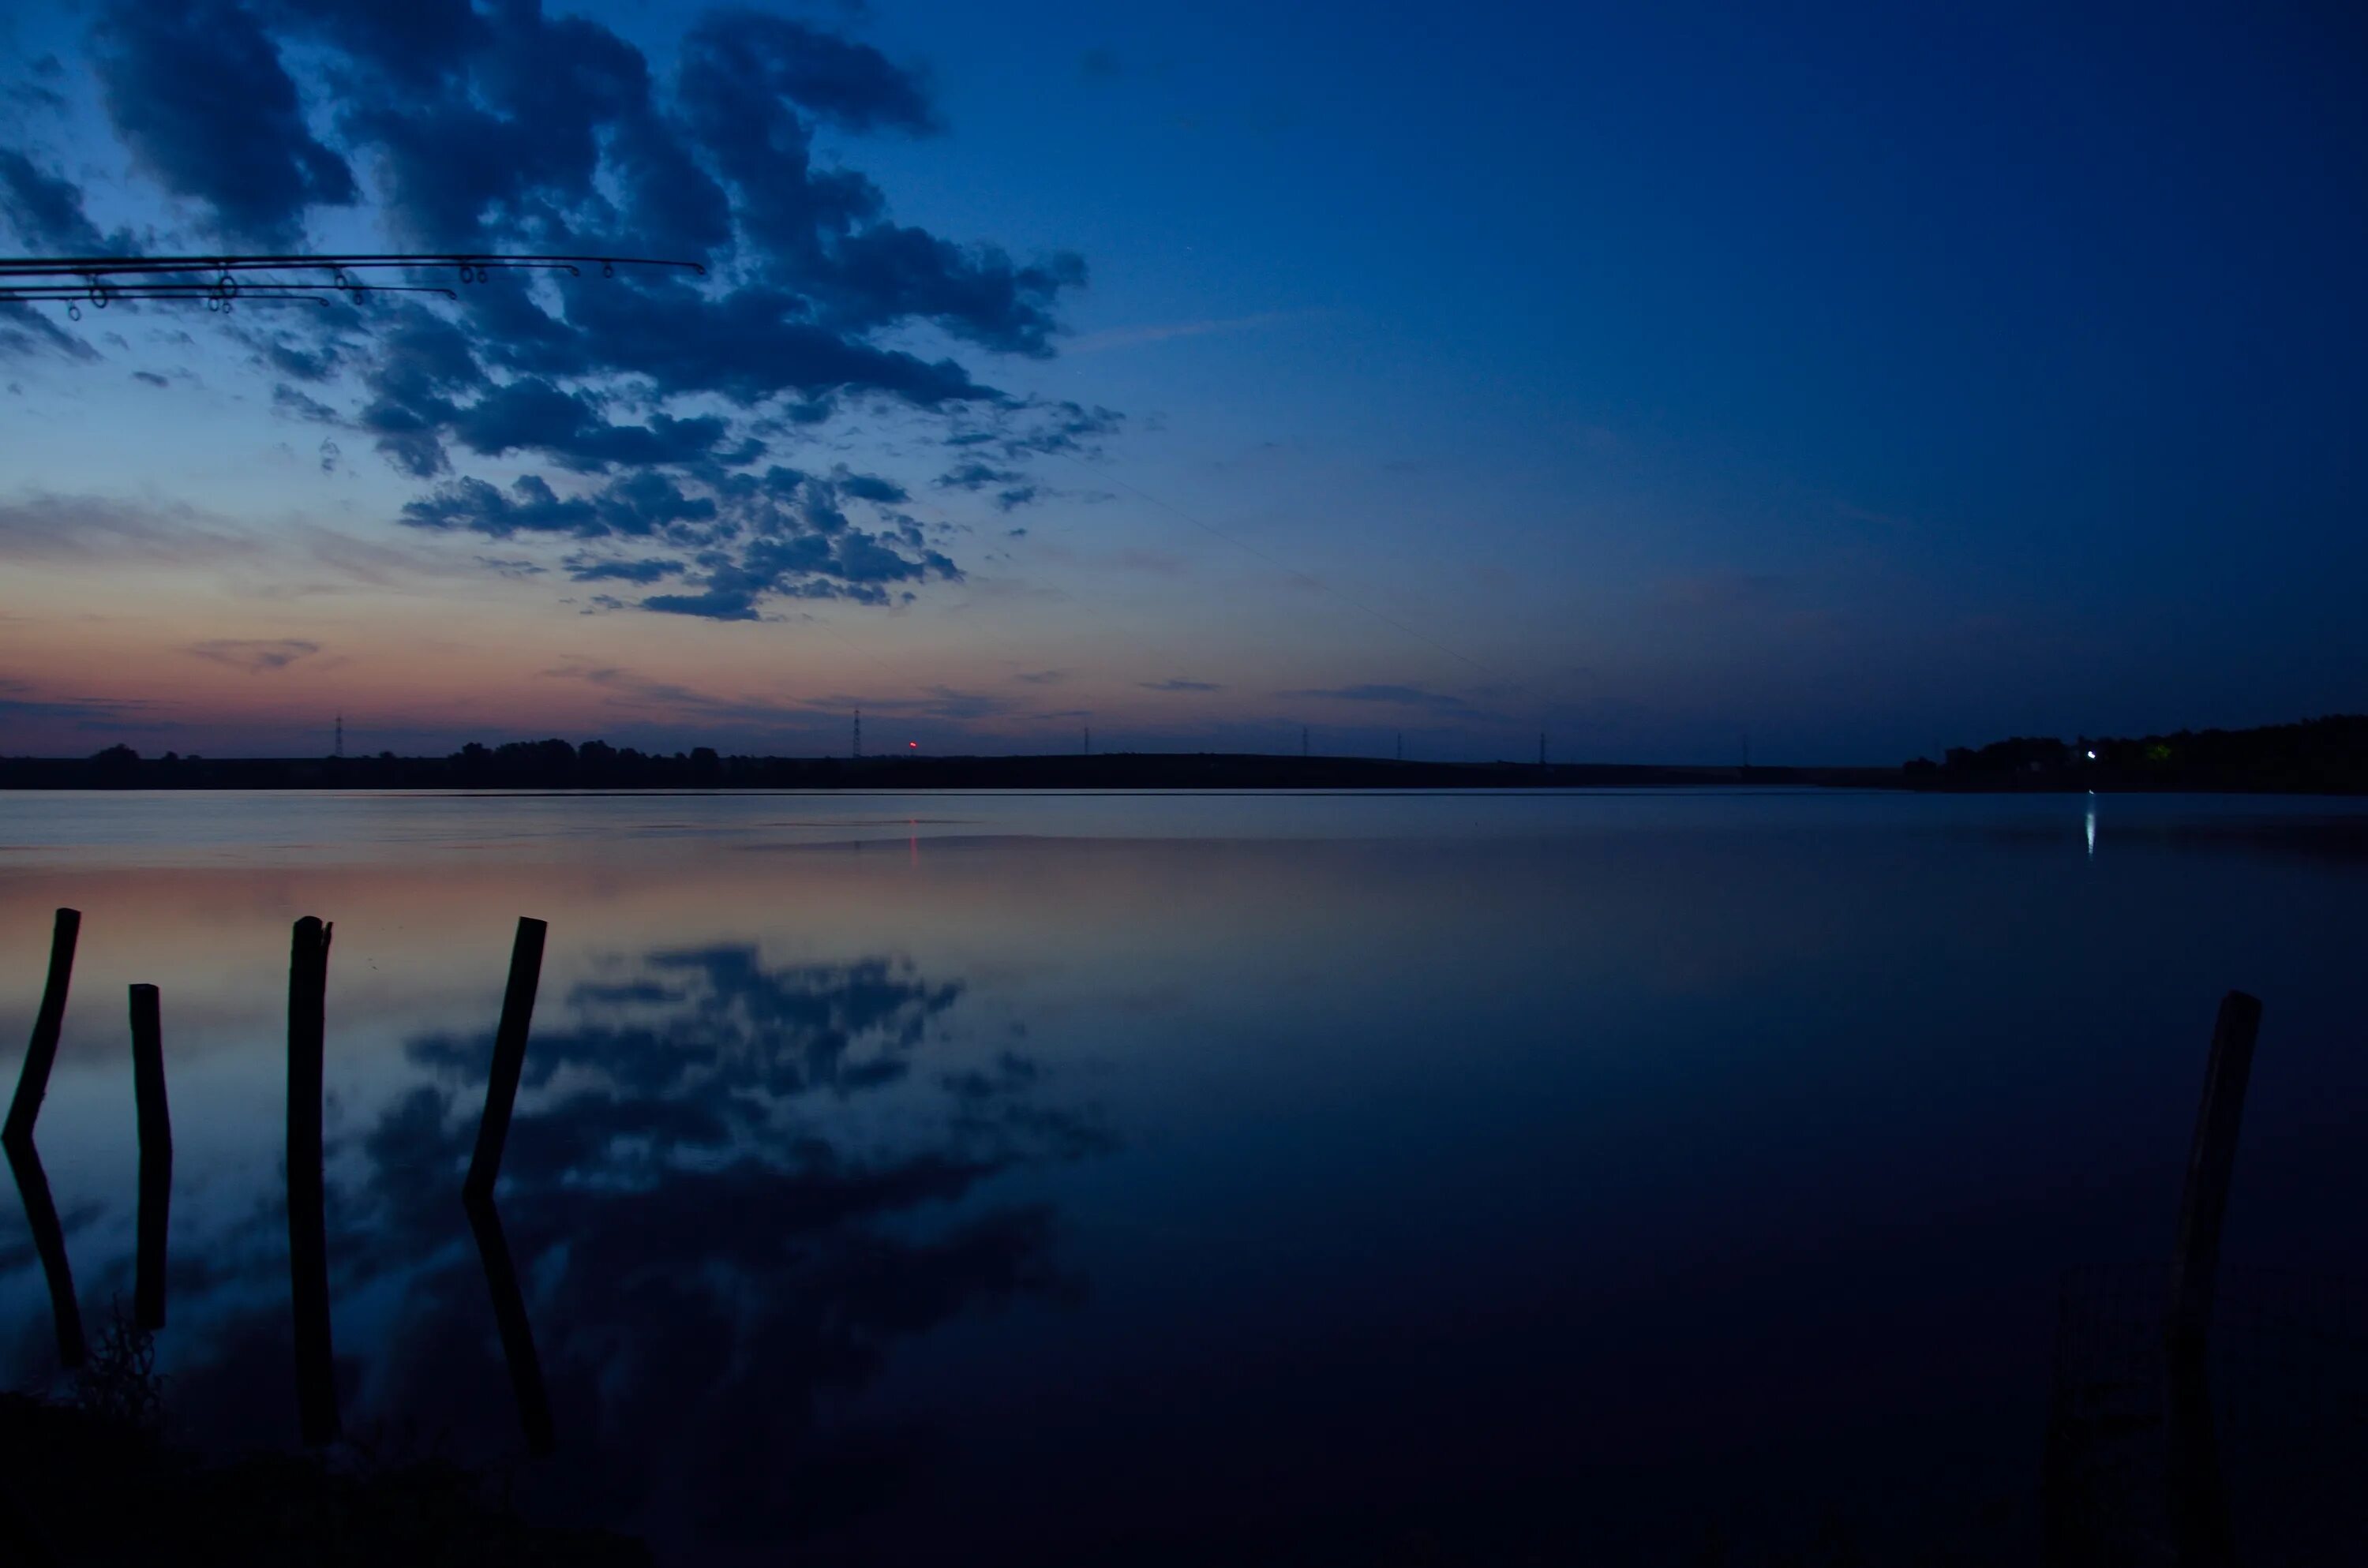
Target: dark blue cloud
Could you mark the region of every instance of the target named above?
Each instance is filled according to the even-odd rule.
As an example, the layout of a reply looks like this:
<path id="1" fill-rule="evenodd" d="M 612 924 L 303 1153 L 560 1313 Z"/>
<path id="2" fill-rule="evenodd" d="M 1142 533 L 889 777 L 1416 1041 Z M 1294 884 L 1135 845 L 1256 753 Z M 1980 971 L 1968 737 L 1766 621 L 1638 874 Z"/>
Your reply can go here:
<path id="1" fill-rule="evenodd" d="M 998 355 L 1050 354 L 1061 300 L 1086 282 L 1084 261 L 1065 252 L 1030 260 L 893 221 L 880 187 L 817 149 L 818 133 L 933 135 L 942 128 L 921 78 L 876 49 L 812 23 L 736 9 L 694 22 L 660 71 L 640 47 L 592 19 L 550 15 L 529 0 L 479 6 L 463 0 L 199 0 L 188 8 L 113 1 L 91 40 L 113 128 L 138 165 L 171 193 L 200 203 L 217 233 L 294 246 L 313 210 L 356 199 L 356 169 L 371 178 L 382 222 L 398 242 L 427 246 L 655 255 L 709 263 L 713 276 L 637 272 L 583 278 L 508 274 L 468 285 L 456 310 L 367 300 L 250 333 L 283 413 L 360 430 L 399 472 L 441 484 L 404 508 L 406 525 L 500 537 L 541 535 L 609 540 L 587 580 L 683 579 L 683 589 L 643 601 L 655 610 L 744 619 L 772 597 L 841 597 L 876 604 L 960 571 L 905 517 L 857 526 L 846 506 L 895 506 L 910 497 L 894 480 L 842 471 L 825 480 L 761 469 L 775 444 L 838 415 L 902 409 L 971 449 L 1007 510 L 1047 493 L 1023 472 L 1031 456 L 1078 450 L 1116 426 L 1109 411 L 1010 398 L 956 360 L 884 339 L 916 325 Z M 26 232 L 97 242 L 72 183 L 12 153 L 0 166 L 0 211 Z M 500 484 L 451 475 L 466 454 L 549 468 Z M 63 334 L 0 318 L 0 346 L 57 346 Z M 626 480 L 593 489 L 566 479 L 620 472 Z"/>
<path id="2" fill-rule="evenodd" d="M 0 358 L 42 353 L 82 361 L 95 361 L 101 357 L 82 336 L 64 331 L 43 312 L 31 305 L 0 301 Z"/>
<path id="3" fill-rule="evenodd" d="M 1085 261 L 1075 254 L 1060 253 L 1037 265 L 1017 266 L 998 248 L 987 245 L 964 247 L 911 227 L 876 223 L 841 241 L 821 279 L 833 312 L 849 324 L 871 326 L 906 318 L 926 319 L 951 333 L 999 351 L 1045 358 L 1052 352 L 1048 337 L 1056 326 L 1051 306 L 1062 290 L 1086 283 Z"/>
<path id="4" fill-rule="evenodd" d="M 712 521 L 718 517 L 718 503 L 711 496 L 689 494 L 677 480 L 658 472 L 642 472 L 626 476 L 606 486 L 594 500 L 601 518 L 612 533 L 624 536 L 641 536 Z"/>
<path id="5" fill-rule="evenodd" d="M 571 580 L 577 582 L 619 581 L 645 585 L 666 577 L 681 574 L 685 568 L 683 562 L 664 558 L 571 562 L 568 569 Z"/>
<path id="6" fill-rule="evenodd" d="M 709 455 L 727 433 L 724 420 L 713 416 L 677 419 L 659 413 L 645 426 L 609 424 L 586 394 L 565 392 L 539 378 L 522 378 L 496 388 L 454 416 L 453 432 L 472 450 L 489 457 L 523 449 L 546 454 L 569 470 L 595 473 L 616 464 L 659 465 L 689 462 Z"/>
<path id="7" fill-rule="evenodd" d="M 1087 408 L 1071 401 L 1002 400 L 965 410 L 945 441 L 962 459 L 935 481 L 939 487 L 987 494 L 998 509 L 1007 513 L 1043 498 L 1064 494 L 1088 500 L 1107 500 L 1106 494 L 1061 491 L 1033 480 L 1018 465 L 1038 456 L 1057 455 L 1081 460 L 1098 453 L 1104 439 L 1121 428 L 1123 416 L 1105 407 Z"/>
<path id="8" fill-rule="evenodd" d="M 29 108 L 63 113 L 68 103 L 55 85 L 63 80 L 65 73 L 63 62 L 53 53 L 45 53 L 29 62 L 28 78 L 0 85 L 0 97 Z"/>
<path id="9" fill-rule="evenodd" d="M 548 236 L 565 229 L 568 214 L 607 215 L 594 183 L 602 160 L 601 139 L 608 127 L 650 113 L 650 82 L 646 61 L 638 50 L 604 28 L 581 18 L 547 18 L 536 7 L 514 6 L 493 12 L 454 64 L 454 85 L 426 100 L 403 87 L 359 99 L 339 119 L 348 139 L 375 149 L 388 182 L 389 205 L 404 232 L 425 244 L 472 248 L 493 238 L 540 229 Z"/>
<path id="10" fill-rule="evenodd" d="M 507 538 L 519 533 L 561 533 L 593 538 L 609 531 L 590 500 L 559 497 L 540 475 L 525 475 L 514 482 L 508 494 L 477 478 L 464 478 L 442 486 L 429 495 L 405 504 L 402 519 L 411 526 L 441 529 L 461 528 L 495 538 Z"/>
<path id="11" fill-rule="evenodd" d="M 1119 431 L 1124 416 L 1108 407 L 1086 407 L 1069 400 L 1045 401 L 1002 401 L 965 413 L 964 420 L 948 436 L 947 444 L 959 449 L 996 454 L 1007 461 L 1019 461 L 1031 455 L 1063 454 L 1087 457 L 1099 449 L 1102 439 Z"/>
<path id="12" fill-rule="evenodd" d="M 760 619 L 756 608 L 758 593 L 744 586 L 726 585 L 695 594 L 649 596 L 638 603 L 640 608 L 651 611 L 726 621 L 751 621 Z"/>
<path id="13" fill-rule="evenodd" d="M 578 290 L 568 301 L 572 333 L 541 352 L 518 355 L 514 362 L 523 370 L 587 362 L 611 371 L 647 377 L 662 394 L 712 392 L 750 405 L 784 394 L 827 399 L 837 393 L 875 393 L 925 409 L 996 397 L 951 359 L 928 361 L 908 352 L 882 348 L 814 323 L 810 300 L 793 291 L 755 285 L 712 296 L 682 283 Z"/>
<path id="14" fill-rule="evenodd" d="M 305 211 L 313 206 L 350 204 L 358 191 L 346 160 L 314 136 L 306 124 L 296 88 L 276 44 L 254 12 L 229 0 L 193 0 L 166 6 L 120 0 L 104 10 L 93 34 L 94 60 L 111 120 L 139 162 L 167 191 L 205 204 L 218 231 L 237 239 L 269 245 L 291 245 L 301 238 Z"/>
<path id="15" fill-rule="evenodd" d="M 290 19 L 339 48 L 351 60 L 381 72 L 392 80 L 408 87 L 432 86 L 449 75 L 470 48 L 482 40 L 486 25 L 469 0 L 278 0 L 278 9 Z"/>
<path id="16" fill-rule="evenodd" d="M 738 9 L 715 12 L 694 28 L 684 44 L 686 97 L 731 98 L 743 95 L 794 105 L 832 124 L 854 131 L 886 128 L 925 134 L 939 130 L 937 118 L 916 78 L 874 49 L 780 17 Z M 689 85 L 699 75 L 714 78 Z"/>
<path id="17" fill-rule="evenodd" d="M 992 499 L 998 510 L 1008 512 L 1038 498 L 1043 490 L 1017 470 L 1002 469 L 976 460 L 968 460 L 941 474 L 936 483 L 941 487 L 977 493 L 993 491 Z"/>
<path id="18" fill-rule="evenodd" d="M 797 64 L 798 43 L 828 37 L 783 19 L 737 11 L 708 18 L 686 38 L 677 81 L 685 128 L 729 187 L 738 225 L 780 270 L 813 264 L 829 240 L 881 212 L 885 201 L 874 184 L 853 171 L 814 168 L 811 125 L 801 111 L 800 92 L 835 107 L 803 104 L 808 112 L 830 114 L 858 130 L 883 124 L 911 129 L 927 116 L 915 86 L 875 51 L 832 40 L 833 49 L 809 67 Z"/>
<path id="19" fill-rule="evenodd" d="M 882 503 L 902 503 L 910 498 L 903 486 L 877 476 L 843 472 L 835 477 L 839 487 L 846 494 L 855 498 Z"/>
<path id="20" fill-rule="evenodd" d="M 279 383 L 274 386 L 272 403 L 275 409 L 290 416 L 315 423 L 341 423 L 341 417 L 335 409 L 284 383 Z"/>
<path id="21" fill-rule="evenodd" d="M 0 148 L 0 216 L 26 249 L 37 252 L 85 256 L 101 253 L 107 244 L 85 212 L 80 189 L 63 176 L 40 170 L 20 151 Z"/>
<path id="22" fill-rule="evenodd" d="M 1225 689 L 1220 684 L 1178 677 L 1173 677 L 1157 682 L 1143 682 L 1137 684 L 1144 689 L 1161 692 L 1182 693 L 1210 693 Z"/>
<path id="23" fill-rule="evenodd" d="M 506 491 L 476 477 L 450 482 L 405 506 L 403 520 L 413 527 L 502 538 L 537 534 L 606 540 L 605 553 L 573 556 L 564 563 L 575 580 L 648 583 L 670 576 L 684 578 L 684 590 L 644 597 L 639 608 L 729 620 L 758 619 L 767 601 L 777 598 L 832 598 L 877 605 L 931 580 L 960 580 L 962 572 L 949 557 L 928 546 L 916 525 L 890 513 L 877 530 L 855 525 L 846 510 L 859 490 L 879 492 L 884 484 L 862 475 L 820 476 L 776 465 L 765 472 L 687 481 L 649 470 L 623 476 L 585 496 L 563 497 L 537 474 L 518 478 Z"/>
<path id="24" fill-rule="evenodd" d="M 899 553 L 874 534 L 850 529 L 829 534 L 816 532 L 789 537 L 763 537 L 741 543 L 736 550 L 712 551 L 699 559 L 700 591 L 691 594 L 655 596 L 640 601 L 643 609 L 728 620 L 757 619 L 759 605 L 771 598 L 823 598 L 883 606 L 892 601 L 891 585 L 917 585 L 933 577 L 958 581 L 962 574 L 950 559 L 930 550 L 912 558 Z"/>

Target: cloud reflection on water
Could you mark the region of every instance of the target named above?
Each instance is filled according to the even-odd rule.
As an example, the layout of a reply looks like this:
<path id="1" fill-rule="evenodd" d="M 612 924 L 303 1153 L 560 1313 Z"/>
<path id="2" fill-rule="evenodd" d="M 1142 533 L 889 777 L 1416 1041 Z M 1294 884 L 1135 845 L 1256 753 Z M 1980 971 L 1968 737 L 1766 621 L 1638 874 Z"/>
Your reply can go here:
<path id="1" fill-rule="evenodd" d="M 1041 1103 L 1042 1067 L 1007 1050 L 977 1066 L 917 1074 L 932 1048 L 949 1043 L 965 987 L 885 954 L 848 962 L 769 965 L 751 945 L 720 945 L 605 960 L 602 978 L 574 984 L 532 1038 L 498 1198 L 557 1426 L 558 1459 L 523 1479 L 524 1496 L 569 1518 L 712 1544 L 778 1542 L 843 1520 L 887 1500 L 933 1444 L 928 1431 L 864 1421 L 843 1400 L 878 1376 L 896 1343 L 1019 1297 L 1072 1301 L 1084 1285 L 1056 1262 L 1054 1215 L 1045 1203 L 996 1201 L 981 1188 L 1016 1166 L 1098 1153 L 1110 1140 L 1091 1118 Z M 490 1029 L 479 1037 L 429 1030 L 406 1040 L 403 1056 L 426 1074 L 333 1148 L 331 1218 L 343 1397 L 358 1431 L 479 1460 L 514 1455 L 521 1444 L 480 1264 L 458 1198 L 490 1061 Z M 235 1261 L 187 1259 L 175 1287 L 244 1301 L 204 1330 L 205 1352 L 183 1355 L 170 1394 L 175 1420 L 213 1442 L 285 1442 L 294 1410 L 279 1261 L 260 1245 Z M 905 1103 L 857 1139 L 838 1125 L 852 1101 L 894 1094 Z M 275 1191 L 248 1229 L 268 1234 L 280 1202 Z"/>

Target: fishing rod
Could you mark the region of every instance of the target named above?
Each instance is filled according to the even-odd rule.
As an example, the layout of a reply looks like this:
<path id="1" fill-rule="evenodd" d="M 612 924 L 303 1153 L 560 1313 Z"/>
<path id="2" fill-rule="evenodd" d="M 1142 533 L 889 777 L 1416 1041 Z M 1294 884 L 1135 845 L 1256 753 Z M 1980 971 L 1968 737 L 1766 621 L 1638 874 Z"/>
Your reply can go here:
<path id="1" fill-rule="evenodd" d="M 614 278 L 619 267 L 660 269 L 704 278 L 708 268 L 696 261 L 609 255 L 518 255 L 471 252 L 212 255 L 0 257 L 0 303 L 67 301 L 71 318 L 80 319 L 75 304 L 85 301 L 103 307 L 112 300 L 204 298 L 212 309 L 224 308 L 233 299 L 312 299 L 325 304 L 332 290 L 358 299 L 371 292 L 428 292 L 457 300 L 454 290 L 436 286 L 366 283 L 355 276 L 393 270 L 418 272 L 453 267 L 463 283 L 486 283 L 495 271 L 541 272 L 581 278 L 586 267 L 598 267 L 603 278 Z M 287 278 L 286 273 L 325 275 Z"/>

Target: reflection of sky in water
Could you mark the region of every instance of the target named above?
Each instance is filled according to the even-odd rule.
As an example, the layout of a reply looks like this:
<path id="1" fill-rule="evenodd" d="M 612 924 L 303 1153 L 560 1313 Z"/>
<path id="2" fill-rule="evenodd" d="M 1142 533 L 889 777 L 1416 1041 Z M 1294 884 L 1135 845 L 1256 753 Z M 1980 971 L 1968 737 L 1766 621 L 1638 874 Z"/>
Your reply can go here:
<path id="1" fill-rule="evenodd" d="M 0 1018 L 12 1080 L 54 904 L 85 912 L 66 1040 L 39 1132 L 87 1314 L 130 1287 L 134 1159 L 123 984 L 161 984 L 176 1143 L 172 1325 L 159 1340 L 177 1420 L 213 1441 L 285 1441 L 294 1427 L 279 1168 L 287 925 L 307 912 L 336 921 L 330 994 L 331 1254 L 348 1426 L 507 1460 L 520 1436 L 459 1194 L 516 914 L 552 926 L 501 1205 L 560 1423 L 560 1454 L 522 1472 L 533 1506 L 769 1562 L 786 1539 L 895 1562 L 1096 1544 L 1129 1519 L 1350 1519 L 1380 1494 L 1512 1513 L 1543 1496 L 1646 1540 L 1679 1509 L 1840 1506 L 1873 1520 L 1923 1501 L 1961 1517 L 2029 1487 L 2043 1418 L 2055 1276 L 2070 1263 L 2159 1255 L 2167 1244 L 2213 1005 L 2233 984 L 2269 1004 L 2229 1236 L 2231 1260 L 2341 1267 L 2358 1246 L 2368 1172 L 2346 1139 L 2368 1093 L 2344 980 L 2362 938 L 2361 823 L 2321 803 L 2115 800 L 2115 854 L 2090 860 L 2081 800 L 1651 795 L 1582 799 L 828 798 L 12 800 L 0 861 Z M 0 1220 L 0 1354 L 20 1382 L 53 1365 L 47 1304 L 19 1216 Z"/>

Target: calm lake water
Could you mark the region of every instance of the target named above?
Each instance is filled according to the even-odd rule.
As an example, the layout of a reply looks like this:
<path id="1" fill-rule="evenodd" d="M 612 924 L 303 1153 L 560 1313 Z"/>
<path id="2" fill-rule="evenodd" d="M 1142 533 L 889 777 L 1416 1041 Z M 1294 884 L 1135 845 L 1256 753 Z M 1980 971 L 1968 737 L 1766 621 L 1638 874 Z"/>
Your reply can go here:
<path id="1" fill-rule="evenodd" d="M 2266 1004 L 2227 1236 L 2231 1266 L 2359 1272 L 2367 1230 L 2368 813 L 2324 801 L 1691 792 L 1541 795 L 0 795 L 0 1071 L 12 1085 L 39 994 L 53 907 L 85 913 L 63 1046 L 38 1132 L 86 1319 L 130 1294 L 136 1173 L 125 984 L 160 984 L 176 1146 L 170 1325 L 156 1341 L 175 1430 L 220 1449 L 296 1441 L 281 1167 L 289 924 L 332 920 L 327 1086 L 334 1329 L 347 1431 L 514 1472 L 522 1507 L 643 1535 L 666 1562 L 1428 1562 L 1588 1547 L 1602 1560 L 1688 1561 L 1713 1525 L 1737 1542 L 2016 1543 L 2032 1540 L 2060 1277 L 2071 1267 L 2167 1256 L 2215 1004 L 2233 986 Z M 557 1423 L 557 1453 L 530 1462 L 460 1194 L 518 915 L 547 919 L 551 942 L 499 1199 Z M 20 1209 L 0 1200 L 0 1375 L 45 1387 L 58 1373 L 49 1302 Z"/>

